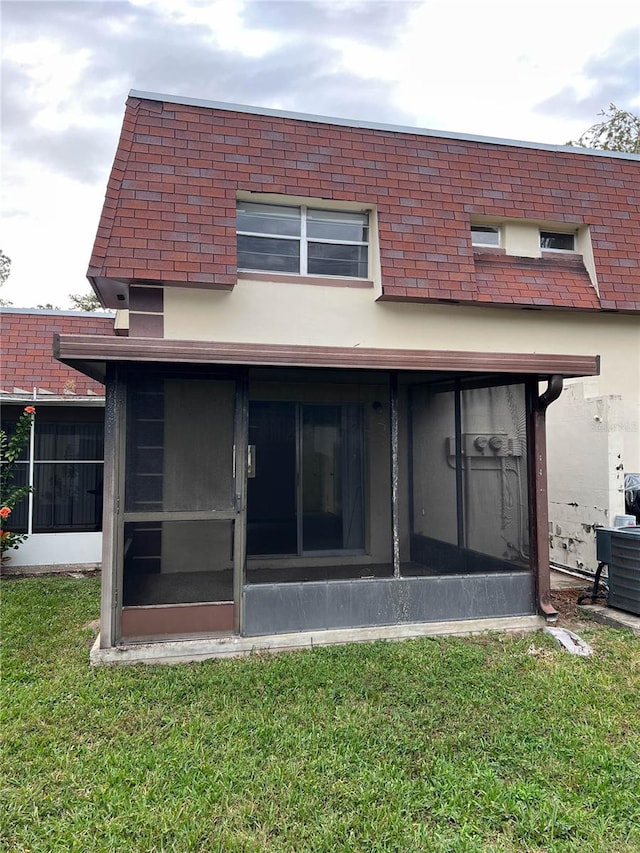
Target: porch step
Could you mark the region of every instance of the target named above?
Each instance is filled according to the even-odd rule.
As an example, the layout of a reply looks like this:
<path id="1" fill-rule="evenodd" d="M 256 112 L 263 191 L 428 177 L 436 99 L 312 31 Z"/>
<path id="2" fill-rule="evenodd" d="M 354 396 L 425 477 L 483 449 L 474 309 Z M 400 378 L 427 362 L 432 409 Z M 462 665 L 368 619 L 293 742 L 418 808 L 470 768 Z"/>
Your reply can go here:
<path id="1" fill-rule="evenodd" d="M 138 664 L 172 664 L 193 662 L 219 658 L 245 657 L 254 654 L 269 654 L 332 645 L 368 642 L 380 640 L 394 641 L 433 636 L 465 636 L 493 631 L 516 632 L 531 632 L 541 630 L 546 624 L 541 616 L 513 617 L 428 623 L 417 623 L 369 628 L 346 629 L 295 633 L 255 637 L 229 636 L 148 643 L 126 644 L 101 650 L 99 635 L 90 653 L 91 665 Z"/>

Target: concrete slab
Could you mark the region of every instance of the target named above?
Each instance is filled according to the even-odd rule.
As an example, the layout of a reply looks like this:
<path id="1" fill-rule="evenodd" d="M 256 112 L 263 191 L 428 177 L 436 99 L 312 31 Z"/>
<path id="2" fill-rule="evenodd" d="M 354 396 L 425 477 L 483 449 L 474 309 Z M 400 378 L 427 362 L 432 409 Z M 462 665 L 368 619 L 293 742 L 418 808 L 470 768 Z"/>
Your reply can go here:
<path id="1" fill-rule="evenodd" d="M 585 604 L 577 606 L 579 611 L 600 623 L 614 628 L 630 630 L 639 637 L 640 635 L 640 616 L 615 609 L 603 604 L 594 604 L 592 605 Z"/>
<path id="2" fill-rule="evenodd" d="M 593 579 L 579 575 L 569 573 L 552 569 L 550 573 L 551 590 L 568 589 L 584 589 L 593 587 Z"/>
<path id="3" fill-rule="evenodd" d="M 413 638 L 433 636 L 465 636 L 489 632 L 537 632 L 546 624 L 541 616 L 526 616 L 434 623 L 417 623 L 370 628 L 332 630 L 253 637 L 228 636 L 215 638 L 193 639 L 147 643 L 130 643 L 107 649 L 101 649 L 99 635 L 90 653 L 91 665 L 136 664 L 168 664 L 193 662 L 216 658 L 244 657 L 255 654 L 268 654 L 333 645 L 381 640 L 396 641 Z"/>
<path id="4" fill-rule="evenodd" d="M 9 562 L 2 564 L 2 574 L 8 577 L 13 577 L 34 576 L 52 574 L 67 574 L 72 573 L 76 576 L 81 577 L 89 573 L 93 573 L 98 571 L 102 568 L 100 563 L 80 563 L 58 564 L 34 565 L 25 566 L 17 565 L 13 565 Z"/>

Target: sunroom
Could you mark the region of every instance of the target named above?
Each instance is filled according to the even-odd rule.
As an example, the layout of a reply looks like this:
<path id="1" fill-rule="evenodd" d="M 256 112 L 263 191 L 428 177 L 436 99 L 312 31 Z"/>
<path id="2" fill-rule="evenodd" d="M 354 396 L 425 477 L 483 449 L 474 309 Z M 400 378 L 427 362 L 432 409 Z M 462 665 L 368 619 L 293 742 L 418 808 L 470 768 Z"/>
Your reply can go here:
<path id="1" fill-rule="evenodd" d="M 393 630 L 442 623 L 554 615 L 549 600 L 544 419 L 546 407 L 561 391 L 562 377 L 597 373 L 597 357 L 303 347 L 62 336 L 57 341 L 58 357 L 107 383 L 103 593 L 100 644 L 101 650 L 179 641 L 186 657 L 190 641 L 212 640 L 211 653 L 278 647 L 297 634 L 310 643 L 372 635 L 393 636 Z"/>

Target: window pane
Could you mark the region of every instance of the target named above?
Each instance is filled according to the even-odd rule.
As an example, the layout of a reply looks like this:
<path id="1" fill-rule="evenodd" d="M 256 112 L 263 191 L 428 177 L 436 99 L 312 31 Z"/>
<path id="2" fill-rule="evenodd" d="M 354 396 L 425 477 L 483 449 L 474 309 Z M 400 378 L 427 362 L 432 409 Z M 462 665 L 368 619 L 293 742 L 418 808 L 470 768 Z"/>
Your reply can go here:
<path id="1" fill-rule="evenodd" d="M 310 238 L 317 238 L 329 240 L 335 240 L 366 243 L 368 239 L 368 214 L 353 213 L 318 210 L 307 210 L 307 233 Z"/>
<path id="2" fill-rule="evenodd" d="M 495 246 L 500 246 L 500 229 L 493 227 L 488 227 L 472 225 L 471 229 L 472 241 L 472 245 Z"/>
<path id="3" fill-rule="evenodd" d="M 229 381 L 182 379 L 132 381 L 128 409 L 126 494 L 125 511 L 179 511 L 225 510 L 233 508 L 233 440 L 235 385 Z"/>
<path id="4" fill-rule="evenodd" d="M 461 395 L 462 413 L 462 439 L 464 459 L 463 478 L 465 538 L 467 548 L 512 564 L 529 565 L 529 527 L 527 471 L 527 446 L 525 390 L 523 384 L 464 390 Z"/>
<path id="5" fill-rule="evenodd" d="M 341 441 L 341 410 L 339 406 L 321 405 L 303 405 L 302 458 L 303 549 L 307 551 L 333 550 L 343 548 L 343 526 Z"/>
<path id="6" fill-rule="evenodd" d="M 14 507 L 9 519 L 3 520 L 2 527 L 15 532 L 26 532 L 27 528 L 28 514 L 28 494 Z M 28 463 L 19 463 L 14 466 L 11 476 L 11 482 L 6 484 L 9 488 L 14 487 L 18 488 L 28 485 L 28 478 L 29 468 Z"/>
<path id="7" fill-rule="evenodd" d="M 300 209 L 295 207 L 284 207 L 268 205 L 245 203 L 238 203 L 237 208 L 237 232 L 259 233 L 272 235 L 295 236 L 300 236 Z"/>
<path id="8" fill-rule="evenodd" d="M 423 555 L 432 553 L 428 540 L 440 540 L 456 546 L 458 538 L 457 523 L 455 420 L 455 399 L 453 391 L 435 393 L 429 386 L 419 385 L 412 388 L 411 403 L 411 454 L 413 499 L 412 560 L 421 563 L 430 561 Z M 440 570 L 439 564 L 434 563 L 430 568 Z"/>
<path id="9" fill-rule="evenodd" d="M 249 410 L 249 443 L 253 448 L 253 468 L 248 479 L 247 508 L 247 551 L 248 555 L 293 554 L 298 552 L 296 454 L 296 405 L 290 402 L 274 402 L 252 401 Z"/>
<path id="10" fill-rule="evenodd" d="M 308 274 L 315 274 L 367 278 L 367 261 L 368 251 L 366 246 L 318 243 L 310 242 L 308 246 Z"/>
<path id="11" fill-rule="evenodd" d="M 0 426 L 9 441 L 15 430 L 17 419 L 23 410 L 22 408 L 11 411 L 14 407 L 9 407 L 5 404 L 2 405 L 2 419 Z M 18 456 L 18 461 L 28 461 L 29 455 L 29 441 Z"/>
<path id="12" fill-rule="evenodd" d="M 564 233 L 558 232 L 540 231 L 540 244 L 541 248 L 546 249 L 566 251 L 574 251 L 575 243 L 575 239 L 573 234 Z"/>
<path id="13" fill-rule="evenodd" d="M 43 463 L 35 465 L 34 480 L 34 510 L 33 529 L 35 533 L 57 531 L 97 531 L 101 530 L 103 463 L 75 463 L 71 464 L 57 463 Z"/>
<path id="14" fill-rule="evenodd" d="M 58 461 L 101 460 L 103 456 L 103 427 L 102 423 L 76 424 L 50 423 L 37 422 L 35 432 L 35 460 Z"/>
<path id="15" fill-rule="evenodd" d="M 299 273 L 300 269 L 299 253 L 301 244 L 296 240 L 275 239 L 238 235 L 238 269 Z"/>
<path id="16" fill-rule="evenodd" d="M 362 409 L 356 405 L 314 405 L 303 405 L 302 440 L 302 457 L 303 551 L 317 551 L 343 549 L 362 549 L 364 545 L 363 492 L 363 456 Z"/>
<path id="17" fill-rule="evenodd" d="M 233 600 L 233 522 L 220 520 L 129 523 L 124 524 L 124 605 L 151 605 Z"/>

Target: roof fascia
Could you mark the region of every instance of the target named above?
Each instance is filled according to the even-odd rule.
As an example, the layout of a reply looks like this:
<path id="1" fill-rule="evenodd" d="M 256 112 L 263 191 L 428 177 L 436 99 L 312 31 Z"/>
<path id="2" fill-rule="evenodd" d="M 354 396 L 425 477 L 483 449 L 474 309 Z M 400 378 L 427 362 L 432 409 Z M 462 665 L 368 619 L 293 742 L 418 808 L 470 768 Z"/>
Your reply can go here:
<path id="1" fill-rule="evenodd" d="M 361 120 L 294 112 L 263 107 L 179 96 L 131 89 L 128 96 L 137 99 L 163 102 L 214 110 L 227 111 L 346 127 L 441 138 L 459 141 L 467 141 L 486 144 L 582 155 L 640 161 L 640 154 L 594 149 L 510 139 L 421 128 Z"/>
<path id="2" fill-rule="evenodd" d="M 306 367 L 416 371 L 445 371 L 453 373 L 492 373 L 546 376 L 556 374 L 568 377 L 599 375 L 599 356 L 528 353 L 483 353 L 459 351 L 406 350 L 342 347 L 330 347 L 171 340 L 144 338 L 105 337 L 92 335 L 55 335 L 54 354 L 57 359 L 83 372 L 100 370 L 106 362 L 164 363 Z"/>

